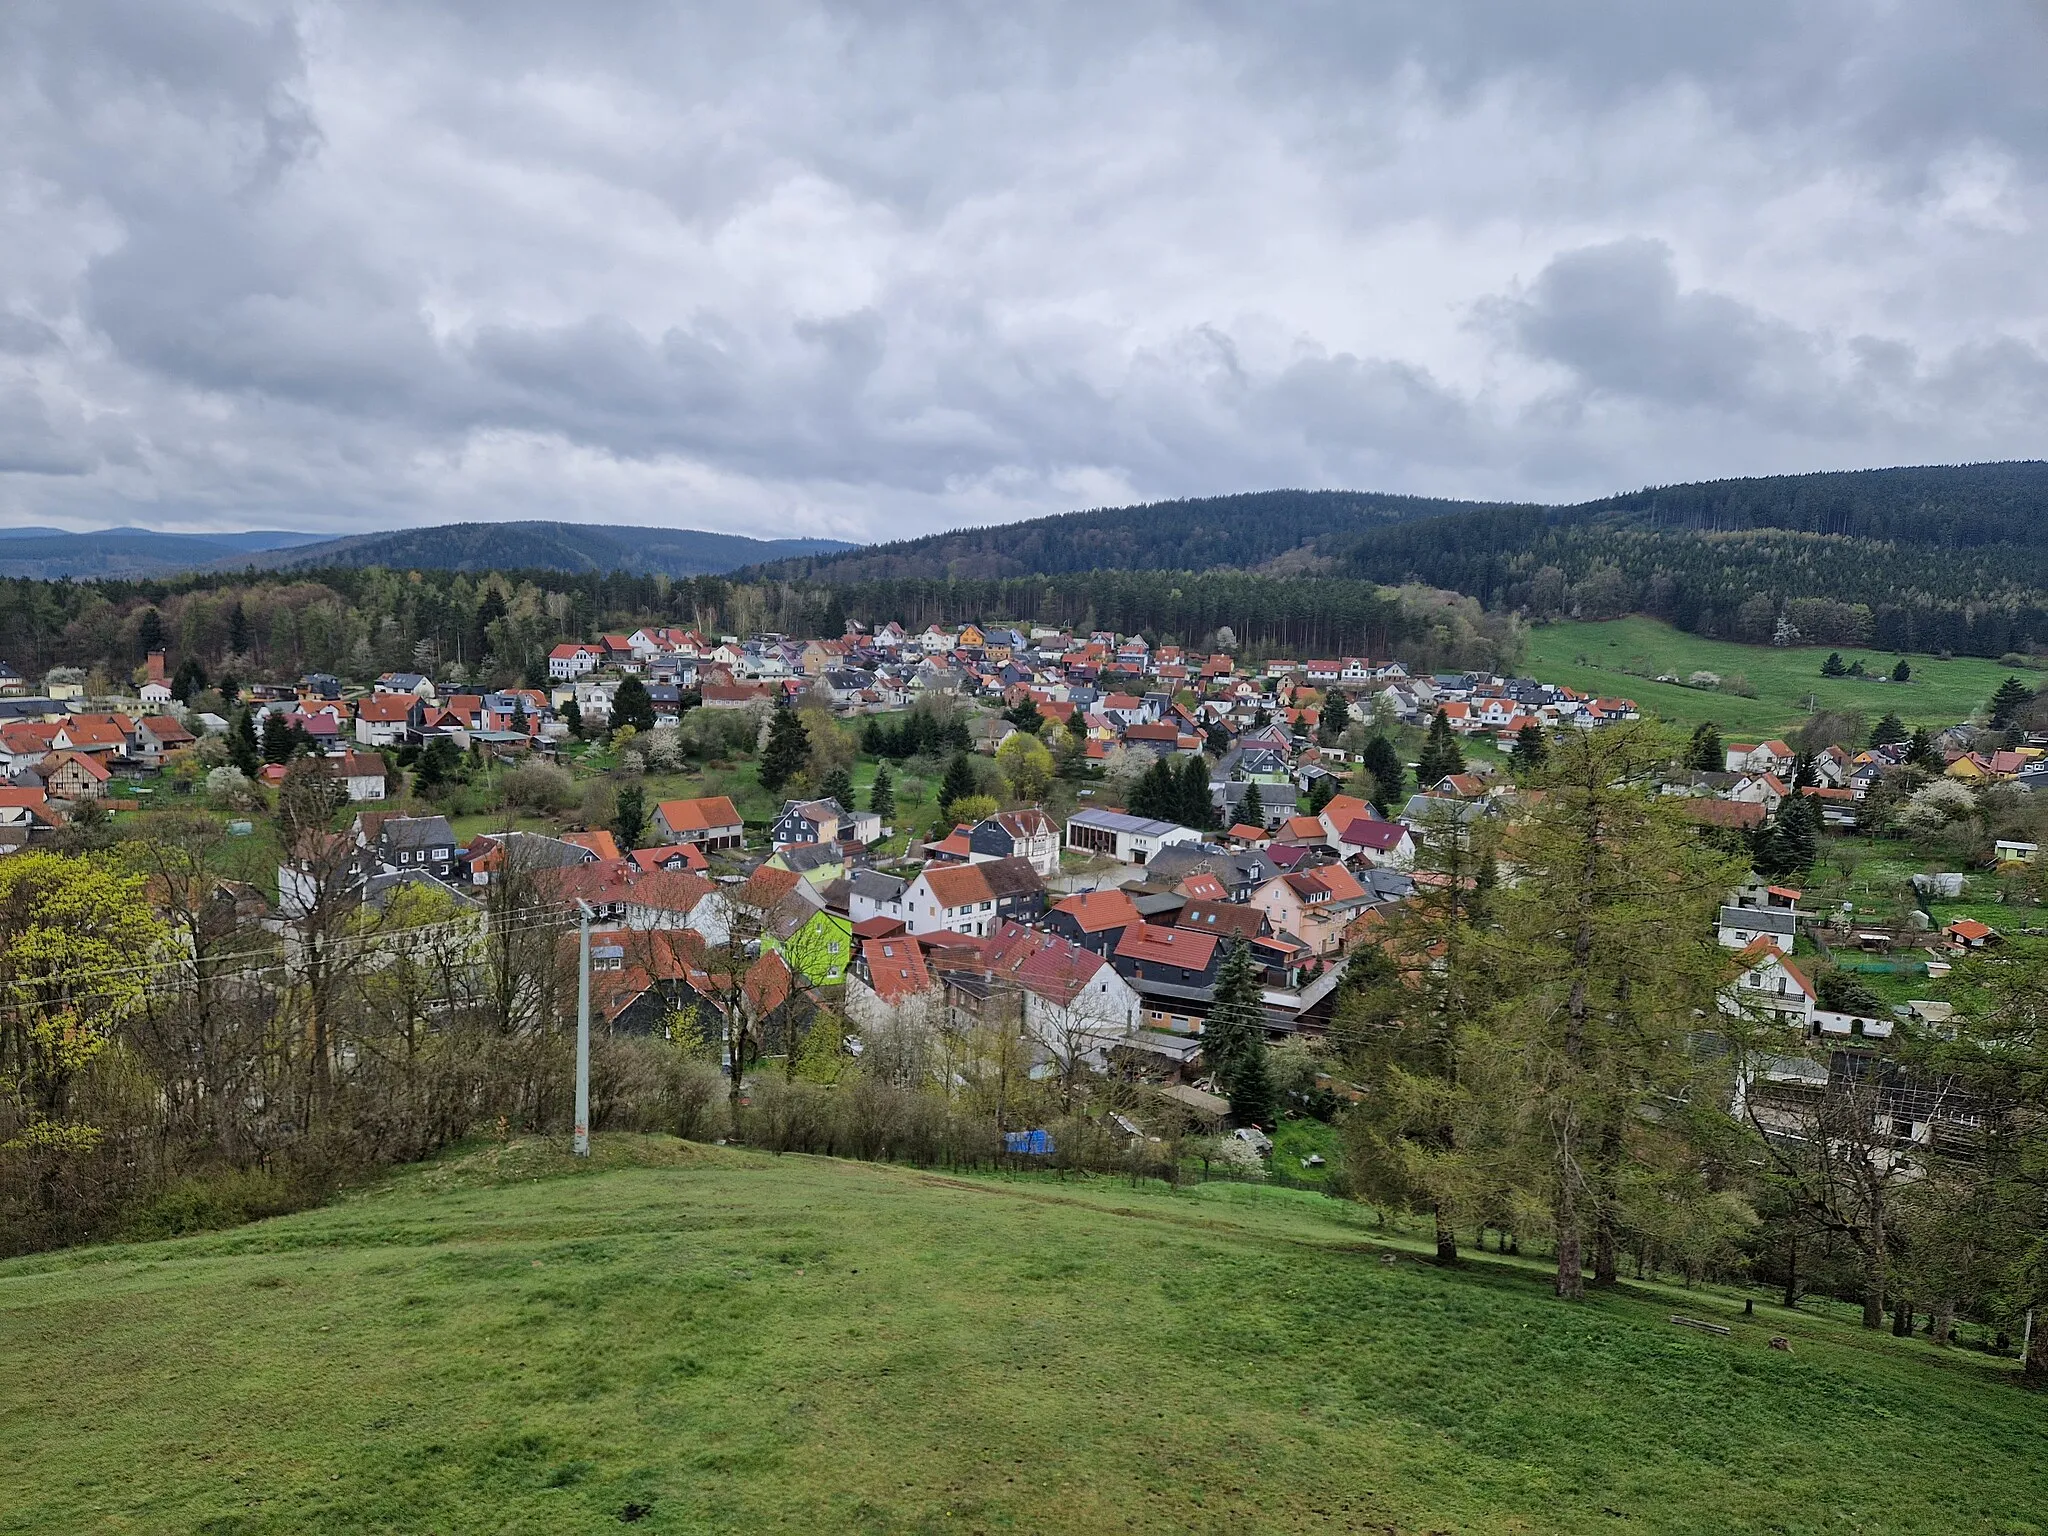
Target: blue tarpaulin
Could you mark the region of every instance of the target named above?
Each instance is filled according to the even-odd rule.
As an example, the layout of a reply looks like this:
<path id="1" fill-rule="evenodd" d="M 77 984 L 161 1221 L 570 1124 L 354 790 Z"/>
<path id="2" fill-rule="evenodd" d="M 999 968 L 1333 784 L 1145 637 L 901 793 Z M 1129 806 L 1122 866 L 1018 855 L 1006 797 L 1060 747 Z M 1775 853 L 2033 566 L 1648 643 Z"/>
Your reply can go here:
<path id="1" fill-rule="evenodd" d="M 1046 1156 L 1053 1153 L 1053 1144 L 1048 1132 L 1043 1129 L 1005 1133 L 1006 1152 L 1015 1155 Z"/>

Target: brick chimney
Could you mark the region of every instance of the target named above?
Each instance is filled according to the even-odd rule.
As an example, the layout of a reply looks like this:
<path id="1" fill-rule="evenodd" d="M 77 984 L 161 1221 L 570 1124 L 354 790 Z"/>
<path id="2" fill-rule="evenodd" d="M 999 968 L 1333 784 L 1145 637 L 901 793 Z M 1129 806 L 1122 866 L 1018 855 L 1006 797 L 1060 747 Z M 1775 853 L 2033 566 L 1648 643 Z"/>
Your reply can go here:
<path id="1" fill-rule="evenodd" d="M 165 651 L 155 650 L 148 653 L 146 661 L 147 671 L 147 681 L 157 683 L 166 683 Z"/>

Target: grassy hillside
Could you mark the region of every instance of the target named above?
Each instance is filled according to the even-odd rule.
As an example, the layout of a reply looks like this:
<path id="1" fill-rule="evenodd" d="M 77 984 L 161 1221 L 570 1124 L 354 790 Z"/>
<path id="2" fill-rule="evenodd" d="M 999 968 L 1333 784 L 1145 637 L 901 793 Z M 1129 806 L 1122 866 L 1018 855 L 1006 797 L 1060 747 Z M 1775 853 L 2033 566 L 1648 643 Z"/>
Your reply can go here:
<path id="1" fill-rule="evenodd" d="M 1862 710 L 1872 722 L 1894 710 L 1909 725 L 1946 726 L 1982 710 L 2008 669 L 1986 659 L 1907 656 L 1913 677 L 1904 685 L 1871 679 L 1821 677 L 1819 669 L 1832 647 L 1759 647 L 1699 638 L 1645 617 L 1593 623 L 1557 623 L 1530 631 L 1526 668 L 1539 678 L 1606 695 L 1627 696 L 1666 719 L 1689 727 L 1706 718 L 1719 721 L 1726 736 L 1756 736 L 1791 729 L 1809 712 L 1806 701 L 1812 695 L 1820 708 Z M 1701 669 L 1728 680 L 1745 676 L 1756 691 L 1754 698 L 1652 682 L 1658 675 L 1688 676 Z M 1861 659 L 1867 670 L 1887 677 L 1897 657 L 1876 651 L 1841 648 L 1845 664 Z"/>
<path id="2" fill-rule="evenodd" d="M 1726 1298 L 1639 1288 L 1574 1308 L 1549 1300 L 1534 1268 L 1490 1258 L 1446 1274 L 1381 1241 L 1366 1212 L 1309 1194 L 1215 1185 L 1178 1196 L 1101 1183 L 981 1180 L 619 1138 L 599 1140 L 599 1168 L 568 1177 L 559 1151 L 518 1143 L 408 1174 L 338 1207 L 220 1234 L 0 1264 L 0 1327 L 11 1368 L 0 1374 L 0 1530 L 584 1532 L 624 1522 L 659 1531 L 2031 1531 L 2048 1505 L 2047 1404 L 2014 1388 L 1984 1357 L 1861 1334 L 1832 1320 L 1768 1309 L 1750 1321 Z M 1678 1308 L 1732 1323 L 1729 1340 L 1670 1326 Z"/>

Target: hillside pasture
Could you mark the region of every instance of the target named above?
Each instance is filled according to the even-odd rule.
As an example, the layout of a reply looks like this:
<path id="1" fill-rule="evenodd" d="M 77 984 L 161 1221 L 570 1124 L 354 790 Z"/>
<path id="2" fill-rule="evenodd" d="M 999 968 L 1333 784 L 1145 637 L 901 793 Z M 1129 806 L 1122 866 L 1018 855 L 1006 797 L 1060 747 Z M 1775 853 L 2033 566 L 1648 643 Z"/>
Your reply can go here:
<path id="1" fill-rule="evenodd" d="M 1707 1531 L 2028 1532 L 2048 1509 L 2047 1406 L 1986 1355 L 1864 1333 L 1839 1321 L 1843 1309 L 1743 1312 L 1733 1294 L 1637 1284 L 1573 1307 L 1550 1298 L 1540 1264 L 1488 1254 L 1449 1272 L 1424 1262 L 1421 1242 L 1359 1207 L 1305 1192 L 1218 1183 L 1175 1193 L 1108 1180 L 967 1177 L 627 1137 L 599 1137 L 592 1167 L 573 1166 L 556 1144 L 511 1142 L 410 1171 L 340 1205 L 231 1231 L 0 1263 L 0 1325 L 11 1367 L 0 1379 L 0 1530 L 584 1532 L 625 1524 L 662 1532 Z M 1673 1312 L 1723 1323 L 1727 1338 L 1672 1325 Z"/>
<path id="2" fill-rule="evenodd" d="M 1752 646 L 1692 636 L 1652 619 L 1633 617 L 1603 622 L 1564 622 L 1535 627 L 1529 634 L 1526 670 L 1539 679 L 1602 696 L 1630 696 L 1646 711 L 1687 729 L 1705 720 L 1717 721 L 1727 739 L 1755 739 L 1791 731 L 1809 712 L 1809 697 L 1819 709 L 1861 711 L 1872 724 L 1890 710 L 1908 725 L 1947 726 L 1982 712 L 1999 682 L 2014 671 L 1982 658 L 1905 656 L 1913 675 L 1906 684 L 1888 681 L 1897 656 L 1864 648 Z M 1686 678 L 1699 671 L 1714 672 L 1726 682 L 1745 677 L 1755 697 L 1653 681 L 1658 675 Z M 1830 651 L 1839 649 L 1845 665 L 1860 660 L 1871 677 L 1823 677 L 1820 669 Z M 2037 673 L 2018 673 L 2032 687 L 2043 681 Z"/>

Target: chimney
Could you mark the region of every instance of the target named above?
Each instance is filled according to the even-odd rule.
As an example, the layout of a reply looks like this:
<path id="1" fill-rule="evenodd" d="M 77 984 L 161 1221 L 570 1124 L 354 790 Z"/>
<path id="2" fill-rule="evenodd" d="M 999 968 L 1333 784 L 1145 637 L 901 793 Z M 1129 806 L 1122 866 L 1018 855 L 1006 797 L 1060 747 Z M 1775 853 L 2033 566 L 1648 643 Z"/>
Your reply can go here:
<path id="1" fill-rule="evenodd" d="M 160 649 L 149 652 L 147 656 L 147 667 L 148 681 L 156 683 L 166 683 L 165 652 Z"/>

